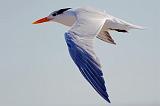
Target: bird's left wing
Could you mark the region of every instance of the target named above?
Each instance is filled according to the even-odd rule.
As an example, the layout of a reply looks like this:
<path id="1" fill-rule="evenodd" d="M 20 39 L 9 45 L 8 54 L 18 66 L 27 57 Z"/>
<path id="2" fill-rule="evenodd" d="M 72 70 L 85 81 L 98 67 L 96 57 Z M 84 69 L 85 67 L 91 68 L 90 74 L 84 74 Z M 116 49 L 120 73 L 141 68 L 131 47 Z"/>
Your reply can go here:
<path id="1" fill-rule="evenodd" d="M 110 103 L 110 100 L 109 100 L 105 85 L 105 82 L 103 77 L 103 73 L 102 73 L 100 64 L 98 59 L 95 54 L 93 50 L 93 38 L 80 37 L 74 32 L 68 31 L 70 32 L 65 33 L 65 37 L 68 47 L 70 55 L 75 63 L 78 67 L 80 71 L 85 78 L 92 86 L 104 99 Z"/>

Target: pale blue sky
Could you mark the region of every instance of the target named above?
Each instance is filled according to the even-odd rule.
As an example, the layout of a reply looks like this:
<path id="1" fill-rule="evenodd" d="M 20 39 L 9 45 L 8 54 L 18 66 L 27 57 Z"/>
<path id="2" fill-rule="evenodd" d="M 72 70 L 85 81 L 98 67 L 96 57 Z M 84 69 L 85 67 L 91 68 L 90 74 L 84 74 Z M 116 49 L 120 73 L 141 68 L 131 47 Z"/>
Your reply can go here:
<path id="1" fill-rule="evenodd" d="M 134 106 L 145 104 L 152 105 L 160 104 L 160 98 L 159 94 L 160 84 L 160 55 L 160 14 L 159 9 L 160 0 L 82 0 L 40 0 L 5 0 L 1 0 L 0 5 L 0 84 L 0 106 L 67 106 L 86 106 L 90 105 L 95 106 L 99 105 L 104 106 L 108 105 L 93 89 L 83 77 L 69 56 L 66 44 L 64 38 L 64 33 L 68 28 L 56 23 L 48 23 L 40 25 L 31 25 L 32 21 L 42 17 L 46 16 L 51 12 L 60 8 L 69 7 L 91 6 L 102 9 L 115 16 L 123 19 L 129 22 L 147 27 L 145 30 L 132 30 L 129 34 L 115 33 L 111 33 L 117 44 L 116 46 L 112 45 L 96 40 L 96 52 L 103 65 L 103 69 L 104 77 L 108 86 L 108 90 L 112 104 L 108 106 L 117 106 L 130 104 Z"/>

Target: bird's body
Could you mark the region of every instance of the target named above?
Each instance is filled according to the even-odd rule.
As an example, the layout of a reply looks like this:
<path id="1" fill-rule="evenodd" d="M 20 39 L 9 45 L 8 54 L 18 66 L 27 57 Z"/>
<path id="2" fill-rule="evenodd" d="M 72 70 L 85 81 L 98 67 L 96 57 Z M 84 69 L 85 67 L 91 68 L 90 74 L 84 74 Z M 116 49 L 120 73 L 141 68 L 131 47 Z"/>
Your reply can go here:
<path id="1" fill-rule="evenodd" d="M 57 22 L 63 24 L 63 25 L 71 27 L 70 31 L 73 31 L 78 33 L 78 35 L 84 36 L 86 36 L 84 37 L 93 35 L 94 37 L 96 34 L 96 37 L 106 42 L 110 43 L 115 44 L 114 40 L 111 37 L 109 33 L 109 31 L 127 32 L 131 29 L 143 29 L 142 27 L 126 22 L 125 21 L 115 17 L 109 14 L 104 11 L 103 12 L 97 9 L 95 9 L 91 7 L 84 7 L 82 8 L 72 9 L 54 18 L 54 22 Z"/>
<path id="2" fill-rule="evenodd" d="M 68 46 L 69 52 L 73 60 L 78 67 L 80 71 L 85 78 L 92 86 L 104 99 L 110 103 L 105 85 L 105 82 L 103 78 L 103 74 L 101 70 L 101 65 L 99 60 L 94 51 L 93 42 L 96 37 L 106 42 L 113 44 L 115 44 L 115 43 L 108 31 L 128 32 L 128 30 L 133 29 L 142 29 L 142 27 L 131 24 L 108 14 L 104 11 L 100 11 L 100 10 L 89 7 L 82 7 L 84 8 L 79 8 L 75 9 L 67 8 L 61 9 L 50 14 L 49 16 L 34 22 L 34 24 L 40 23 L 52 20 L 52 21 L 60 23 L 66 26 L 67 26 L 71 27 L 68 32 L 65 33 L 65 36 L 66 42 Z"/>

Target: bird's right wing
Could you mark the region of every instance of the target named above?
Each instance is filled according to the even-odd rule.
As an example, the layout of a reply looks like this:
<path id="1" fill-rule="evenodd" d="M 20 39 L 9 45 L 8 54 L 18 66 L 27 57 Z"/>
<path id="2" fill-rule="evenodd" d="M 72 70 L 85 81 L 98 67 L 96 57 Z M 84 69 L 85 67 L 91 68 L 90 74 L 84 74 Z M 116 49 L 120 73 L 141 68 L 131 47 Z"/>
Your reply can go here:
<path id="1" fill-rule="evenodd" d="M 120 32 L 128 32 L 128 30 L 133 29 L 145 29 L 143 27 L 136 25 L 132 24 L 121 19 L 115 17 L 108 14 L 106 14 L 106 20 L 103 27 L 104 27 L 108 30 L 114 30 Z"/>
<path id="2" fill-rule="evenodd" d="M 112 31 L 123 32 L 127 32 L 131 29 L 145 29 L 140 26 L 134 25 L 123 20 L 115 17 L 108 14 L 106 14 L 106 19 L 104 24 L 103 25 L 103 26 L 100 31 L 96 37 L 103 41 L 108 43 L 115 44 L 115 43 L 110 34 L 109 31 L 114 30 Z"/>
<path id="3" fill-rule="evenodd" d="M 116 44 L 112 38 L 108 31 L 101 31 L 96 37 L 105 42 L 113 44 Z"/>

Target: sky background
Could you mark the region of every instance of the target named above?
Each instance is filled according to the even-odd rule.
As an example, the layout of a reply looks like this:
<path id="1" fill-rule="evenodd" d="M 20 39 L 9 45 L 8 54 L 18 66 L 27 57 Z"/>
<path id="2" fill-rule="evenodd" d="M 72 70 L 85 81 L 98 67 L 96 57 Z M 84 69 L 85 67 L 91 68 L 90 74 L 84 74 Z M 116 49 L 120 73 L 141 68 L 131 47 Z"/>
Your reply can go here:
<path id="1" fill-rule="evenodd" d="M 88 105 L 97 106 L 99 105 L 104 106 L 130 106 L 155 106 L 160 104 L 160 60 L 160 10 L 159 6 L 160 2 L 159 0 L 82 0 L 16 0 L 1 0 L 0 3 L 0 78 L 0 106 L 90 106 Z M 64 32 L 68 30 L 68 28 L 56 23 L 47 23 L 39 25 L 32 25 L 31 23 L 37 19 L 46 16 L 51 12 L 58 9 L 66 7 L 79 7 L 82 6 L 92 6 L 106 11 L 114 16 L 118 17 L 134 24 L 141 25 L 147 27 L 145 30 L 132 30 L 127 34 L 117 33 L 112 33 L 112 35 L 117 44 L 116 46 L 105 43 L 97 39 L 96 41 L 95 48 L 97 55 L 100 59 L 103 66 L 102 68 L 112 104 L 109 104 L 98 95 L 83 77 L 76 66 L 70 58 L 64 38 Z"/>

